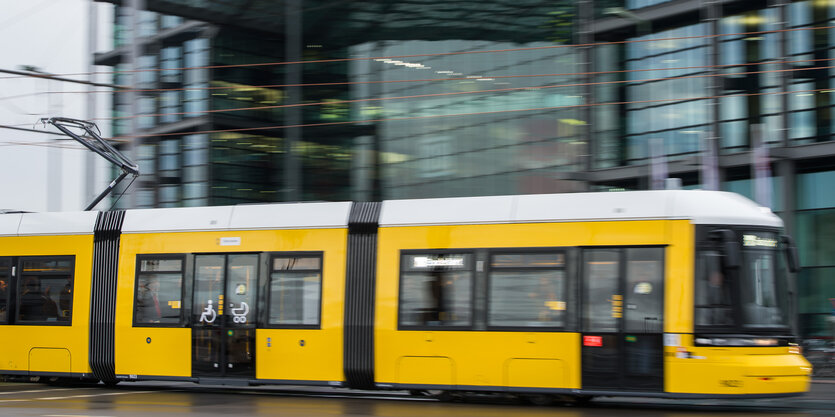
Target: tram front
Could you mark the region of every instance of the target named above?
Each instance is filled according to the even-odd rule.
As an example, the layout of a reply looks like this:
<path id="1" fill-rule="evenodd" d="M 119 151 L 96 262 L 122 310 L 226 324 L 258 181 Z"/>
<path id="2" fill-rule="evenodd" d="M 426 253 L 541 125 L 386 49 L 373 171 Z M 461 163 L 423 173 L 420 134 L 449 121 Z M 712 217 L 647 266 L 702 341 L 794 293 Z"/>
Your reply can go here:
<path id="1" fill-rule="evenodd" d="M 689 376 L 677 375 L 675 391 L 697 394 L 717 394 L 751 396 L 797 395 L 809 390 L 811 367 L 801 353 L 794 324 L 794 284 L 790 277 L 799 270 L 795 246 L 790 238 L 780 234 L 777 228 L 734 226 L 701 226 L 697 227 L 695 286 L 694 290 L 694 330 L 692 344 L 688 343 L 689 348 L 675 347 L 675 352 L 669 352 L 682 367 L 672 367 L 687 372 Z"/>

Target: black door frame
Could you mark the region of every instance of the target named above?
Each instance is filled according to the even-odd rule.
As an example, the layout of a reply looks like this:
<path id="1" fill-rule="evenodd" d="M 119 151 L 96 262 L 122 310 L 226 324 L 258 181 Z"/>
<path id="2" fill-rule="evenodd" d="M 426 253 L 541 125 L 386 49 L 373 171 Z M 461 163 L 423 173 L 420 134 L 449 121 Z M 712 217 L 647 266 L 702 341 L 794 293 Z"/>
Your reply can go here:
<path id="1" fill-rule="evenodd" d="M 200 325 L 202 315 L 208 311 L 192 311 L 193 319 L 191 324 L 192 332 L 192 375 L 196 377 L 213 378 L 238 378 L 253 379 L 255 375 L 255 333 L 257 328 L 258 306 L 258 290 L 260 278 L 261 260 L 261 254 L 253 252 L 225 252 L 221 253 L 205 253 L 195 254 L 193 258 L 193 266 L 192 305 L 197 301 L 198 275 L 197 263 L 199 258 L 206 256 L 223 257 L 223 274 L 220 294 L 214 294 L 217 298 L 217 305 L 212 304 L 216 315 L 212 323 L 219 322 L 217 326 L 208 326 Z M 233 320 L 235 315 L 228 312 L 235 310 L 229 303 L 229 294 L 230 266 L 229 262 L 230 256 L 247 255 L 251 256 L 255 259 L 252 264 L 255 268 L 253 281 L 248 287 L 254 292 L 250 299 L 246 316 L 251 319 L 246 322 L 243 327 L 237 326 Z M 251 358 L 242 372 L 230 372 L 229 348 L 230 342 L 237 332 L 243 332 L 252 348 L 249 354 Z M 220 350 L 217 363 L 212 364 L 216 371 L 206 366 L 212 361 L 197 361 L 198 348 L 204 347 L 199 342 L 206 339 L 197 336 L 209 336 L 210 342 L 216 342 Z"/>
<path id="2" fill-rule="evenodd" d="M 580 293 L 581 315 L 579 322 L 580 329 L 581 385 L 582 389 L 601 390 L 622 390 L 664 392 L 664 349 L 663 345 L 664 307 L 664 282 L 666 263 L 666 246 L 662 245 L 629 246 L 601 246 L 581 248 L 579 276 L 582 284 L 577 287 Z M 627 282 L 628 250 L 641 248 L 660 248 L 665 251 L 661 261 L 662 277 L 659 291 L 661 304 L 661 321 L 652 329 L 646 329 L 642 332 L 627 331 L 625 317 L 628 309 Z M 607 302 L 611 303 L 612 313 L 620 313 L 616 320 L 617 331 L 594 332 L 586 328 L 586 306 L 588 283 L 586 279 L 587 267 L 587 254 L 589 250 L 608 250 L 617 251 L 617 278 L 616 291 Z M 658 367 L 657 375 L 645 376 L 636 376 L 630 373 L 631 361 L 636 359 L 653 362 Z M 647 350 L 655 354 L 648 358 L 646 354 Z M 600 372 L 601 365 L 605 370 Z"/>

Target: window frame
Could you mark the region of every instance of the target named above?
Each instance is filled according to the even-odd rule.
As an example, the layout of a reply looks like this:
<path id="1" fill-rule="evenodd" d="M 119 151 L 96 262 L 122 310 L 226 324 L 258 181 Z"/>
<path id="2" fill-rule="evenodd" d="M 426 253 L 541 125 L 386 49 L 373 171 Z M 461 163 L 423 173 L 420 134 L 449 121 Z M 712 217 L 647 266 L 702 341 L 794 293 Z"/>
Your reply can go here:
<path id="1" fill-rule="evenodd" d="M 23 326 L 72 326 L 72 320 L 75 294 L 76 260 L 76 255 L 40 255 L 36 256 L 25 256 L 17 257 L 16 262 L 11 263 L 13 267 L 16 267 L 16 272 L 12 275 L 15 279 L 15 290 L 14 320 L 8 320 L 8 315 L 6 324 L 13 324 Z M 23 292 L 20 287 L 26 282 L 25 277 L 31 274 L 25 274 L 23 266 L 24 262 L 33 261 L 69 261 L 69 274 L 55 273 L 37 274 L 40 275 L 45 275 L 66 276 L 72 279 L 72 296 L 70 300 L 70 320 L 42 321 L 29 321 L 20 320 L 21 299 Z"/>
<path id="2" fill-rule="evenodd" d="M 268 262 L 266 270 L 265 299 L 265 307 L 263 323 L 257 328 L 274 329 L 309 329 L 318 330 L 322 328 L 323 312 L 323 299 L 325 276 L 324 251 L 289 251 L 287 252 L 270 252 L 266 253 Z M 274 324 L 270 323 L 270 317 L 272 310 L 272 293 L 273 273 L 283 271 L 274 269 L 274 263 L 277 258 L 319 258 L 319 269 L 308 269 L 288 270 L 292 272 L 319 272 L 320 277 L 318 299 L 318 319 L 316 324 Z"/>
<path id="3" fill-rule="evenodd" d="M 475 249 L 467 248 L 451 248 L 449 249 L 416 249 L 400 250 L 398 262 L 398 290 L 396 323 L 398 331 L 471 331 L 475 329 L 476 321 L 476 308 L 475 304 L 476 282 L 478 280 L 477 255 Z M 469 288 L 470 286 L 469 305 L 470 319 L 468 325 L 433 326 L 404 324 L 402 323 L 403 311 L 403 282 L 404 274 L 412 271 L 407 271 L 405 265 L 404 260 L 407 256 L 422 255 L 438 255 L 441 254 L 458 254 L 470 256 L 470 265 L 461 271 L 469 271 L 471 274 Z"/>
<path id="4" fill-rule="evenodd" d="M 571 327 L 571 312 L 572 306 L 569 305 L 571 294 L 569 259 L 569 250 L 564 247 L 527 247 L 525 248 L 490 248 L 487 253 L 485 272 L 485 295 L 486 303 L 484 313 L 484 319 L 487 331 L 539 332 L 567 332 Z M 562 289 L 566 304 L 566 308 L 563 312 L 563 324 L 559 326 L 524 326 L 490 325 L 491 304 L 491 289 L 493 281 L 493 273 L 502 271 L 513 272 L 540 271 L 563 271 Z M 555 254 L 562 255 L 563 263 L 561 267 L 494 267 L 492 260 L 495 255 L 514 255 L 516 254 Z"/>
<path id="5" fill-rule="evenodd" d="M 143 328 L 180 328 L 188 326 L 188 321 L 185 314 L 186 309 L 185 305 L 186 303 L 185 294 L 187 277 L 186 254 L 176 254 L 167 253 L 163 254 L 137 254 L 135 260 L 134 290 L 132 308 L 132 327 Z M 159 274 L 159 272 L 145 272 L 141 271 L 142 260 L 173 260 L 171 259 L 181 260 L 181 267 L 179 272 L 181 277 L 180 288 L 180 312 L 178 323 L 157 323 L 137 322 L 137 311 L 140 277 L 142 275 L 146 275 Z M 162 274 L 174 274 L 174 272 L 167 271 Z"/>

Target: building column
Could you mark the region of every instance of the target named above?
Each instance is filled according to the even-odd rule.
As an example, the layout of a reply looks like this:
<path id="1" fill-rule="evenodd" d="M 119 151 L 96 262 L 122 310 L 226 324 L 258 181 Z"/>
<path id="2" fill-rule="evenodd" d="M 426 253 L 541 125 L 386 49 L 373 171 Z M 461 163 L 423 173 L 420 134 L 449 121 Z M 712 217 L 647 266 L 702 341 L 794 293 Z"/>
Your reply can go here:
<path id="1" fill-rule="evenodd" d="M 720 76 L 721 72 L 716 66 L 720 64 L 720 39 L 717 35 L 709 38 L 710 45 L 707 65 L 711 65 L 710 76 L 708 82 L 709 95 L 713 97 L 709 102 L 709 132 L 706 136 L 707 142 L 704 147 L 711 147 L 705 151 L 713 155 L 714 161 L 719 161 L 721 146 L 720 122 L 721 118 L 720 97 L 723 93 L 723 84 Z M 704 19 L 708 25 L 710 34 L 718 35 L 721 31 L 720 21 L 722 13 L 721 6 L 717 0 L 705 1 L 703 12 Z M 714 172 L 717 189 L 721 190 L 725 176 L 725 170 L 716 162 Z"/>
<path id="2" fill-rule="evenodd" d="M 302 109 L 297 106 L 284 108 L 284 124 L 291 127 L 284 128 L 283 184 L 284 201 L 299 201 L 301 197 L 301 168 L 297 153 L 297 144 L 300 140 L 302 135 L 302 128 L 297 126 L 302 124 L 303 118 Z M 285 62 L 298 62 L 302 60 L 302 21 L 301 0 L 286 0 L 285 5 Z M 302 89 L 299 85 L 302 81 L 303 64 L 289 64 L 284 66 L 285 70 L 286 98 L 284 103 L 288 105 L 302 104 Z"/>
<path id="3" fill-rule="evenodd" d="M 128 98 L 130 115 L 139 115 L 139 94 L 135 91 L 138 87 L 140 74 L 138 61 L 143 51 L 143 45 L 140 39 L 139 33 L 140 19 L 140 12 L 145 9 L 145 0 L 129 0 L 130 18 L 130 45 L 128 55 L 128 68 L 132 71 L 130 75 L 130 81 L 131 90 L 126 93 Z M 134 137 L 126 141 L 122 151 L 131 161 L 138 161 L 138 149 L 142 138 Z M 125 190 L 124 194 L 125 201 L 124 205 L 128 208 L 133 208 L 137 206 L 137 197 L 134 188 Z M 137 116 L 130 119 L 130 135 L 139 135 L 139 125 Z"/>
<path id="4" fill-rule="evenodd" d="M 580 72 L 585 73 L 582 78 L 583 85 L 581 94 L 584 106 L 581 111 L 581 118 L 586 122 L 582 130 L 583 142 L 585 142 L 585 151 L 580 154 L 579 168 L 585 175 L 593 170 L 593 151 L 598 147 L 593 133 L 594 117 L 594 107 L 590 105 L 595 102 L 593 81 L 594 77 L 590 73 L 594 71 L 593 57 L 595 49 L 591 46 L 579 46 L 580 62 Z M 576 39 L 576 43 L 582 45 L 588 45 L 594 42 L 594 38 L 591 25 L 593 24 L 594 0 L 582 0 L 577 3 L 578 17 L 578 27 Z M 591 187 L 590 181 L 582 180 L 576 191 L 589 191 Z"/>

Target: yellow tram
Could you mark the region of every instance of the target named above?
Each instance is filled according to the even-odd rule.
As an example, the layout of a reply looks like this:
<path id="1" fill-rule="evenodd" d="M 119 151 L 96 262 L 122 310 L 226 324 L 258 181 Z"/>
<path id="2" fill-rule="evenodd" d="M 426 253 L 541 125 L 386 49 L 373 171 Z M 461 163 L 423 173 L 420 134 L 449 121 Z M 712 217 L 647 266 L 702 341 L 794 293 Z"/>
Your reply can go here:
<path id="1" fill-rule="evenodd" d="M 811 367 L 800 353 L 792 327 L 791 273 L 798 268 L 791 239 L 781 234 L 782 223 L 776 215 L 737 195 L 726 192 L 667 190 L 630 192 L 508 196 L 386 201 L 379 203 L 307 203 L 69 213 L 0 213 L 0 374 L 7 376 L 86 379 L 106 381 L 170 380 L 214 384 L 285 384 L 443 392 L 470 391 L 571 396 L 739 397 L 797 395 L 808 390 Z"/>

